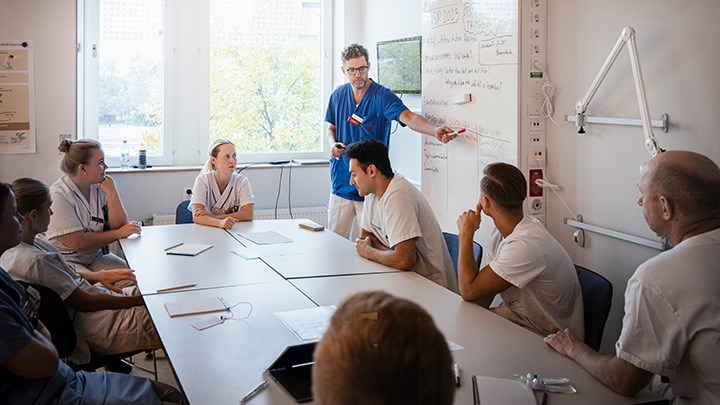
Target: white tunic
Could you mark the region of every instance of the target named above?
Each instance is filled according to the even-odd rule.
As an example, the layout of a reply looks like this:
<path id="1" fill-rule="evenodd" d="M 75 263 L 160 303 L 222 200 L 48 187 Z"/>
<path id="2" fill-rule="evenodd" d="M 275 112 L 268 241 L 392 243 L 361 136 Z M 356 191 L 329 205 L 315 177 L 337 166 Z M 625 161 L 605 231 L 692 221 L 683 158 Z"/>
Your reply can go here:
<path id="1" fill-rule="evenodd" d="M 453 264 L 443 237 L 442 232 L 434 213 L 424 196 L 409 182 L 401 175 L 395 174 L 382 197 L 378 199 L 373 193 L 365 197 L 362 221 L 362 228 L 371 233 L 384 245 L 391 248 L 404 241 L 416 238 L 415 247 L 418 258 L 413 271 L 457 293 L 457 283 Z"/>
<path id="2" fill-rule="evenodd" d="M 50 188 L 53 214 L 47 231 L 42 236 L 48 240 L 58 249 L 65 259 L 88 266 L 98 258 L 102 256 L 101 248 L 81 251 L 77 251 L 66 246 L 56 238 L 60 236 L 80 231 L 97 232 L 102 232 L 106 220 L 103 209 L 107 210 L 107 198 L 105 193 L 100 189 L 98 184 L 91 185 L 90 194 L 90 201 L 87 201 L 75 183 L 67 176 L 63 176 L 52 184 Z"/>
<path id="3" fill-rule="evenodd" d="M 617 356 L 646 371 L 669 377 L 676 404 L 720 404 L 720 229 L 716 229 L 687 239 L 670 250 L 664 252 L 640 265 L 628 282 L 625 294 L 625 311 L 622 330 L 616 346 Z"/>
<path id="4" fill-rule="evenodd" d="M 191 210 L 194 204 L 200 204 L 209 212 L 214 215 L 218 215 L 227 214 L 239 211 L 242 206 L 249 204 L 254 204 L 254 198 L 249 181 L 244 175 L 237 173 L 233 173 L 230 181 L 222 194 L 214 177 L 214 171 L 208 171 L 198 175 L 194 184 L 192 197 L 188 209 Z"/>
<path id="5" fill-rule="evenodd" d="M 569 327 L 580 339 L 584 339 L 584 320 L 582 295 L 576 272 L 572 261 L 567 253 L 538 220 L 530 216 L 525 216 L 516 226 L 510 235 L 504 239 L 497 229 L 492 230 L 487 262 L 494 272 L 513 286 L 500 293 L 503 300 L 502 304 L 494 310 L 501 316 L 530 329 L 544 336 Z"/>

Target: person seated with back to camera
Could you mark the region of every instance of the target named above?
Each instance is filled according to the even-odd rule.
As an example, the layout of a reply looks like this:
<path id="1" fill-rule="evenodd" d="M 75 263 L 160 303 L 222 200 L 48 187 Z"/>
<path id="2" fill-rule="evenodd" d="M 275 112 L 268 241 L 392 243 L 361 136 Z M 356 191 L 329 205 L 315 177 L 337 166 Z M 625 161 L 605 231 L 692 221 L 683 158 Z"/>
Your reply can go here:
<path id="1" fill-rule="evenodd" d="M 209 159 L 201 172 L 197 177 L 193 186 L 191 202 L 188 209 L 192 211 L 194 223 L 227 229 L 231 229 L 236 222 L 243 221 L 249 221 L 253 220 L 254 198 L 249 180 L 243 175 L 236 172 L 237 158 L 235 146 L 232 142 L 226 139 L 218 139 L 210 144 L 208 149 Z"/>
<path id="2" fill-rule="evenodd" d="M 38 318 L 39 294 L 30 286 L 26 291 L 0 267 L 0 349 L 0 402 L 10 405 L 39 404 L 85 405 L 96 404 L 157 404 L 171 402 L 185 405 L 186 400 L 178 390 L 166 384 L 139 377 L 107 372 L 76 372 L 59 359 L 48 330 Z M 8 184 L 0 183 L 0 255 L 21 242 L 20 218 L 16 210 L 15 198 Z"/>
<path id="3" fill-rule="evenodd" d="M 102 355 L 124 353 L 139 350 L 161 348 L 160 340 L 147 310 L 136 286 L 130 286 L 116 292 L 92 285 L 85 280 L 65 261 L 60 253 L 48 242 L 35 236 L 47 230 L 52 213 L 52 202 L 48 187 L 40 181 L 29 178 L 22 178 L 13 182 L 12 187 L 17 203 L 17 212 L 21 215 L 22 239 L 18 245 L 7 250 L 0 258 L 0 264 L 14 279 L 45 286 L 56 292 L 64 302 L 77 332 L 79 344 L 70 359 L 78 364 L 86 364 L 90 359 L 90 352 Z"/>
<path id="4" fill-rule="evenodd" d="M 507 163 L 497 162 L 484 167 L 480 188 L 480 198 L 475 210 L 468 210 L 461 214 L 457 221 L 459 239 L 458 270 L 460 295 L 467 301 L 472 301 L 488 309 L 497 293 L 501 295 L 503 302 L 493 310 L 499 315 L 543 336 L 568 328 L 582 339 L 584 335 L 584 316 L 582 294 L 574 265 L 569 255 L 537 219 L 523 213 L 523 205 L 527 192 L 527 182 L 522 172 L 516 167 Z M 488 250 L 488 264 L 479 271 L 472 252 L 473 235 L 479 229 L 481 222 L 481 211 L 494 220 L 494 225 Z"/>
<path id="5" fill-rule="evenodd" d="M 336 310 L 327 329 L 315 350 L 312 380 L 314 401 L 318 405 L 351 404 L 392 405 L 399 404 L 452 405 L 455 389 L 452 371 L 452 359 L 447 342 L 429 314 L 416 303 L 379 291 L 358 293 L 346 299 Z"/>
<path id="6" fill-rule="evenodd" d="M 440 227 L 433 211 L 426 199 L 414 186 L 401 175 L 393 173 L 386 146 L 380 142 L 369 138 L 349 145 L 345 152 L 349 160 L 350 184 L 356 187 L 360 196 L 365 197 L 360 236 L 356 241 L 356 249 L 359 255 L 370 260 L 401 270 L 413 271 L 452 291 L 457 292 L 457 285 L 453 264 Z"/>
<path id="7" fill-rule="evenodd" d="M 104 172 L 108 167 L 105 162 L 105 155 L 100 143 L 91 139 L 81 139 L 76 141 L 63 140 L 57 149 L 64 153 L 60 167 L 65 174 L 50 186 L 54 212 L 47 231 L 42 236 L 56 247 L 67 261 L 71 262 L 78 273 L 91 282 L 100 282 L 107 288 L 112 290 L 119 281 L 123 285 L 129 285 L 137 282 L 133 273 L 128 267 L 125 260 L 108 251 L 108 245 L 122 238 L 141 233 L 141 226 L 139 222 L 129 220 L 114 180 Z"/>

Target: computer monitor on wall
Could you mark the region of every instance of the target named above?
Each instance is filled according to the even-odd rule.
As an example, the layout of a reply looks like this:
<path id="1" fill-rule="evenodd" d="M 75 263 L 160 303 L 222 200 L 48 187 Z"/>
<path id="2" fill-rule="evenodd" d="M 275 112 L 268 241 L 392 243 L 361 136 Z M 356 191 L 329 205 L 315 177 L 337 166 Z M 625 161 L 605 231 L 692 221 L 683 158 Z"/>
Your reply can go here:
<path id="1" fill-rule="evenodd" d="M 394 92 L 400 94 L 420 94 L 422 83 L 421 71 L 422 49 L 422 40 L 421 36 L 411 37 L 377 42 L 377 81 Z"/>

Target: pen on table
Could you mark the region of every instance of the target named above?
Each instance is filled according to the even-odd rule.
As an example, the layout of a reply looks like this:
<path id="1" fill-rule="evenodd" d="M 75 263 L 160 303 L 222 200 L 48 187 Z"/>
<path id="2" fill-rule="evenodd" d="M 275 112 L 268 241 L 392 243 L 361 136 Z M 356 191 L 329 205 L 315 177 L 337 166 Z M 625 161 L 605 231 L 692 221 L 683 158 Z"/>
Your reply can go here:
<path id="1" fill-rule="evenodd" d="M 458 363 L 454 363 L 453 367 L 453 371 L 455 383 L 457 387 L 460 387 L 461 385 L 460 372 L 459 364 Z"/>
<path id="2" fill-rule="evenodd" d="M 480 405 L 479 394 L 478 392 L 477 379 L 475 375 L 473 375 L 472 378 L 473 398 L 473 404 L 476 405 Z"/>
<path id="3" fill-rule="evenodd" d="M 547 405 L 548 401 L 548 394 L 546 390 L 543 394 L 541 402 L 541 405 Z"/>
<path id="4" fill-rule="evenodd" d="M 195 287 L 198 285 L 193 283 L 193 284 L 182 285 L 178 286 L 171 287 L 159 289 L 156 291 L 157 293 L 166 292 L 182 289 Z"/>
<path id="5" fill-rule="evenodd" d="M 246 403 L 259 393 L 264 389 L 266 388 L 268 384 L 267 382 L 263 380 L 260 384 L 259 384 L 243 397 L 240 399 L 239 404 L 241 405 Z"/>
<path id="6" fill-rule="evenodd" d="M 184 242 L 179 242 L 181 243 L 178 243 L 174 245 L 168 247 L 163 250 L 166 251 L 167 251 L 180 246 L 184 244 Z"/>

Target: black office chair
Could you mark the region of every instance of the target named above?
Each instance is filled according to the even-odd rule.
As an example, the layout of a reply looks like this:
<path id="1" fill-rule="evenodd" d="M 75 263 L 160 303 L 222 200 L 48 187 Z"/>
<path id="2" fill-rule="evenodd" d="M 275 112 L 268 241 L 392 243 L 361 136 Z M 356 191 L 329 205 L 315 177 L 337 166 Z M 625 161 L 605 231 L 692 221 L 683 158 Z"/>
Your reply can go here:
<path id="1" fill-rule="evenodd" d="M 583 297 L 585 333 L 585 343 L 595 350 L 599 350 L 602 340 L 604 329 L 610 310 L 612 302 L 612 284 L 605 278 L 597 273 L 583 267 L 575 265 L 576 272 L 578 277 Z"/>
<path id="2" fill-rule="evenodd" d="M 443 232 L 443 236 L 444 238 L 453 263 L 454 268 L 456 277 L 457 279 L 458 273 L 458 262 L 459 244 L 459 240 L 458 235 L 446 232 Z M 479 270 L 482 259 L 482 246 L 473 240 L 473 254 L 476 264 Z"/>
<path id="3" fill-rule="evenodd" d="M 176 218 L 175 223 L 180 224 L 193 223 L 193 219 L 192 212 L 188 210 L 188 205 L 189 207 L 190 200 L 185 200 L 178 204 L 176 211 Z"/>
<path id="4" fill-rule="evenodd" d="M 38 311 L 38 318 L 45 326 L 51 334 L 51 340 L 55 347 L 60 358 L 65 358 L 69 356 L 74 352 L 77 342 L 76 334 L 75 330 L 64 303 L 60 296 L 53 290 L 45 286 L 22 281 L 18 281 L 26 290 L 29 285 L 40 293 L 41 301 Z"/>

